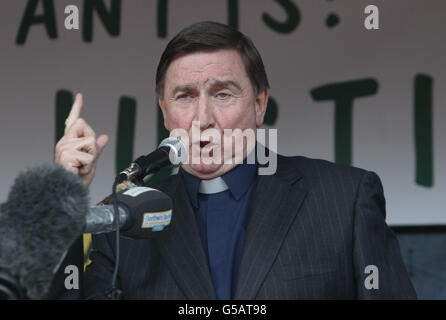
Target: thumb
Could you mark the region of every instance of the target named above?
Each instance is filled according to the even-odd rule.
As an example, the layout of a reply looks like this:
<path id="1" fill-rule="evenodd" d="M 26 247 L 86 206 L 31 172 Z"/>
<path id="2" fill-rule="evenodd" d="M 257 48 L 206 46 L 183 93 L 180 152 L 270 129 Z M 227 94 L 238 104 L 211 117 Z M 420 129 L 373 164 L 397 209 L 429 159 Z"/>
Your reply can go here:
<path id="1" fill-rule="evenodd" d="M 97 157 L 99 157 L 101 154 L 103 150 L 107 144 L 109 140 L 109 139 L 108 135 L 104 134 L 103 134 L 99 136 L 98 136 L 96 140 L 97 153 Z"/>

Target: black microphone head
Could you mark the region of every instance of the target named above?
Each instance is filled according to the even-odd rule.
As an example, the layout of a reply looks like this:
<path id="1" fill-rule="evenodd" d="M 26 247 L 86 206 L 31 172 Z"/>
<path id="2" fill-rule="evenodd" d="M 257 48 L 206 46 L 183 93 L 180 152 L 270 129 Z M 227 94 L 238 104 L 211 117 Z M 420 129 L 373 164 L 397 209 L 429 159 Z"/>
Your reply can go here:
<path id="1" fill-rule="evenodd" d="M 128 228 L 124 227 L 121 231 L 122 236 L 133 239 L 149 239 L 161 235 L 170 225 L 172 213 L 172 201 L 168 195 L 158 190 L 147 187 L 133 187 L 126 190 L 121 191 L 117 193 L 117 203 L 129 212 L 131 218 Z"/>
<path id="2" fill-rule="evenodd" d="M 20 286 L 26 289 L 26 296 L 32 299 L 42 299 L 49 290 L 54 275 L 64 255 L 76 238 L 81 236 L 89 206 L 88 190 L 79 177 L 56 164 L 45 164 L 28 170 L 18 175 L 9 193 L 7 201 L 0 206 L 0 268 L 8 271 L 17 279 Z"/>

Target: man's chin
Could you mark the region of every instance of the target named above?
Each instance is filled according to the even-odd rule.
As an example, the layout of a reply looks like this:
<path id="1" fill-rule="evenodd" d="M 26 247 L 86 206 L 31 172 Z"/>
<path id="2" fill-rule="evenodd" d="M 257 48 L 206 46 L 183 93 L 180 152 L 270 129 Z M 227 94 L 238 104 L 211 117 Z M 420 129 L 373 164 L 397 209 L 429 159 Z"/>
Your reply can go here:
<path id="1" fill-rule="evenodd" d="M 221 164 L 215 164 L 213 163 L 209 164 L 202 163 L 198 164 L 187 164 L 183 165 L 183 169 L 189 173 L 201 179 L 206 179 L 206 180 L 215 178 L 222 175 L 231 169 L 235 165 Z"/>

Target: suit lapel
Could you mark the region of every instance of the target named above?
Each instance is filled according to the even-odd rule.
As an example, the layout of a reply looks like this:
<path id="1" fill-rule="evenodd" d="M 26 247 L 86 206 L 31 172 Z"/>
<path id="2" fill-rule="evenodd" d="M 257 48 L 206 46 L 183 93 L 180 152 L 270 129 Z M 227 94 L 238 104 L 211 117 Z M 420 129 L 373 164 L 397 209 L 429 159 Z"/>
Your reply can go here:
<path id="1" fill-rule="evenodd" d="M 244 249 L 239 269 L 238 282 L 234 299 L 254 299 L 259 289 L 272 265 L 290 226 L 296 215 L 308 191 L 292 184 L 301 178 L 301 177 L 295 170 L 288 172 L 285 179 L 279 177 L 275 175 L 263 176 L 259 175 L 252 203 L 253 203 L 245 238 Z"/>
<path id="2" fill-rule="evenodd" d="M 171 192 L 165 191 L 173 199 L 173 211 L 170 229 L 166 236 L 156 240 L 159 249 L 164 260 L 180 288 L 181 288 L 187 299 L 216 299 L 215 289 L 214 289 L 208 265 L 206 256 L 203 250 L 194 214 L 183 182 L 181 178 L 176 176 L 176 187 Z"/>

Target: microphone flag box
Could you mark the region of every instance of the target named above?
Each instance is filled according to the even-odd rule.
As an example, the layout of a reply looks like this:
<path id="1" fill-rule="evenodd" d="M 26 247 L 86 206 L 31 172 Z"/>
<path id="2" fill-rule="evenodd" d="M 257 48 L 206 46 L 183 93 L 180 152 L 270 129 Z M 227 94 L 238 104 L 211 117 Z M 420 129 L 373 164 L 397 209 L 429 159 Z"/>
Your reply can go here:
<path id="1" fill-rule="evenodd" d="M 121 236 L 134 239 L 145 239 L 150 238 L 158 234 L 158 231 L 166 230 L 170 224 L 172 216 L 172 201 L 169 196 L 158 190 L 148 187 L 138 186 L 121 191 L 117 193 L 117 200 L 118 204 L 126 209 L 131 218 L 131 222 L 128 227 L 123 227 Z"/>

